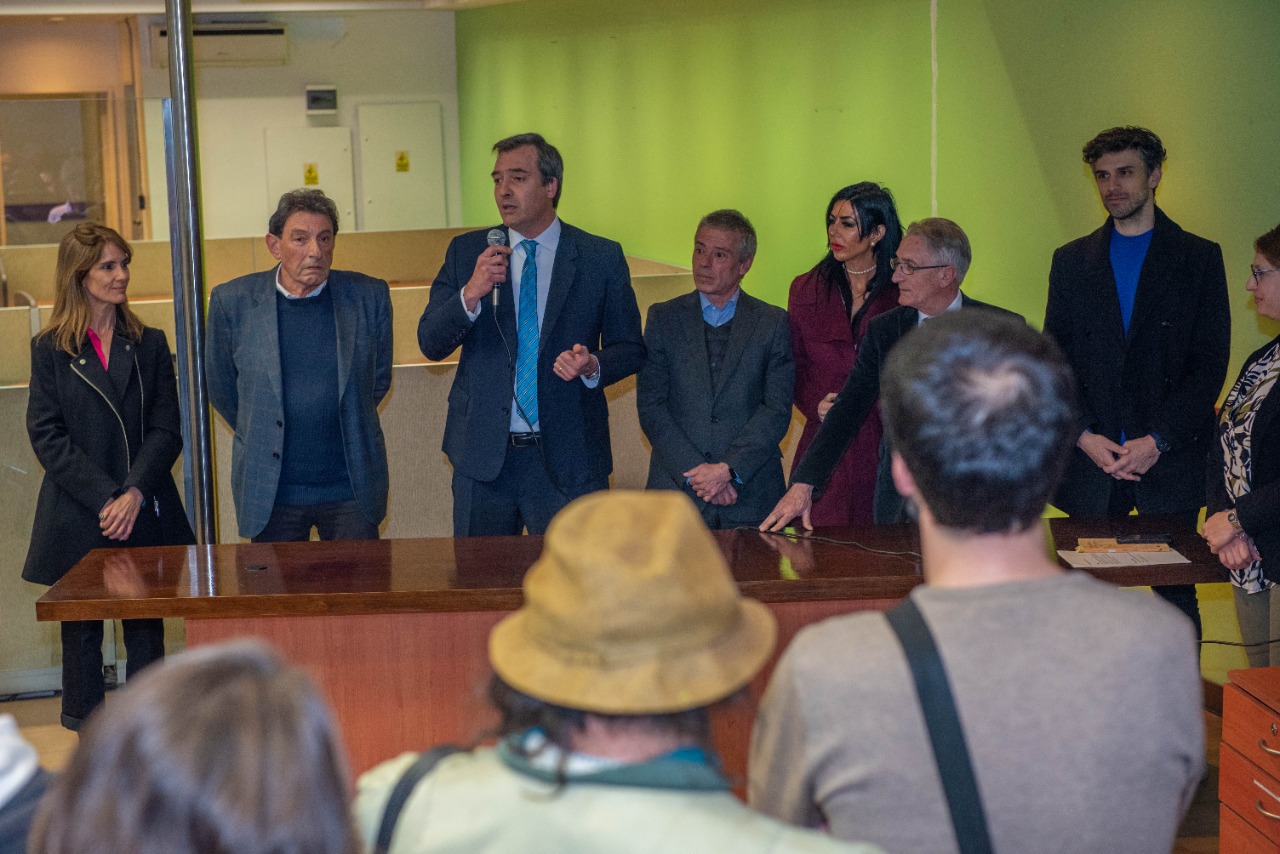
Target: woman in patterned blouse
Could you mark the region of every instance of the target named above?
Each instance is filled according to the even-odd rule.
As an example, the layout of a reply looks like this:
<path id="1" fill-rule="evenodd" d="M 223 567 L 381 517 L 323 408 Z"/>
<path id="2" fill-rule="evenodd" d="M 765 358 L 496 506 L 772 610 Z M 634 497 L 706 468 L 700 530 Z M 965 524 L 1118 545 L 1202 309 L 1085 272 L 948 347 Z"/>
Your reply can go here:
<path id="1" fill-rule="evenodd" d="M 1280 335 L 1248 357 L 1221 408 L 1219 419 L 1220 454 L 1210 454 L 1207 515 L 1203 537 L 1230 573 L 1239 624 L 1251 667 L 1280 665 L 1280 598 L 1272 593 L 1280 577 L 1280 390 L 1273 390 L 1280 373 Z M 1280 225 L 1255 241 L 1255 254 L 1246 288 L 1253 293 L 1256 310 L 1261 317 L 1280 322 Z"/>

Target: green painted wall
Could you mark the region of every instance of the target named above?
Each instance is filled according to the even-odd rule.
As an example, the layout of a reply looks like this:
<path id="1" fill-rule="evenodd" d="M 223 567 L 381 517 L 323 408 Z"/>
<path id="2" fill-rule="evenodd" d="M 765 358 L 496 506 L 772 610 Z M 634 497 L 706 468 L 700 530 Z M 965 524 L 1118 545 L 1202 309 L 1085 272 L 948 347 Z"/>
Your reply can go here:
<path id="1" fill-rule="evenodd" d="M 823 208 L 834 189 L 857 180 L 880 180 L 895 192 L 904 221 L 930 215 L 931 8 L 928 0 L 530 0 L 457 14 L 465 220 L 479 226 L 495 219 L 488 179 L 491 142 L 509 133 L 538 129 L 562 149 L 568 166 L 561 212 L 571 222 L 620 240 L 630 253 L 687 265 L 696 219 L 716 207 L 738 206 L 756 223 L 762 248 L 746 284 L 754 293 L 782 305 L 790 279 L 812 265 L 824 250 Z M 1039 324 L 1052 248 L 1097 227 L 1105 216 L 1078 151 L 1094 132 L 1119 123 L 1146 123 L 1162 135 L 1171 154 L 1158 199 L 1182 226 L 1223 243 L 1236 318 L 1233 364 L 1280 329 L 1256 322 L 1243 287 L 1253 237 L 1280 221 L 1280 109 L 1276 109 L 1280 68 L 1280 6 L 1268 0 L 938 0 L 938 213 L 957 219 L 973 239 L 975 260 L 967 286 L 972 293 L 1020 311 Z"/>
<path id="2" fill-rule="evenodd" d="M 495 218 L 488 177 L 493 141 L 510 133 L 536 128 L 561 149 L 567 163 L 562 215 L 572 223 L 620 240 L 629 253 L 687 265 L 699 216 L 719 207 L 739 207 L 757 225 L 761 248 L 747 286 L 763 298 L 784 303 L 789 280 L 815 263 L 825 251 L 825 205 L 835 189 L 858 180 L 877 179 L 891 187 L 908 216 L 927 215 L 929 202 L 929 3 L 918 0 L 860 1 L 856 23 L 844 3 L 785 0 L 644 0 L 627 4 L 603 0 L 530 0 L 457 15 L 465 221 L 479 226 Z"/>
<path id="3" fill-rule="evenodd" d="M 1276 325 L 1258 323 L 1244 287 L 1254 238 L 1280 222 L 1280 116 L 1276 92 L 1280 82 L 1280 6 L 1272 0 L 1082 0 L 1033 3 L 1020 0 L 940 0 L 939 54 L 940 74 L 940 211 L 966 226 L 975 246 L 974 284 L 1041 321 L 1051 252 L 1056 246 L 1096 228 L 1106 216 L 1079 155 L 1082 144 L 1099 130 L 1119 124 L 1142 124 L 1159 132 L 1170 155 L 1156 200 L 1182 227 L 1221 243 L 1224 251 L 1233 306 L 1233 355 L 1230 380 L 1247 354 L 1280 331 Z"/>

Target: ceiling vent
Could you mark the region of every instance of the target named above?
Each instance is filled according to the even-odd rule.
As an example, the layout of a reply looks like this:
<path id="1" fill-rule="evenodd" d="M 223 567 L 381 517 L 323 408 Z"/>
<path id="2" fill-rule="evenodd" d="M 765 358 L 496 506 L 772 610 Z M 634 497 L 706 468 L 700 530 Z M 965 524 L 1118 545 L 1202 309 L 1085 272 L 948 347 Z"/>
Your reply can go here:
<path id="1" fill-rule="evenodd" d="M 208 66 L 274 66 L 287 64 L 288 55 L 287 26 L 279 23 L 221 23 L 217 24 L 195 24 L 192 29 L 192 58 L 195 65 Z M 152 66 L 165 69 L 169 63 L 168 27 L 164 24 L 153 24 L 150 30 L 150 39 Z"/>

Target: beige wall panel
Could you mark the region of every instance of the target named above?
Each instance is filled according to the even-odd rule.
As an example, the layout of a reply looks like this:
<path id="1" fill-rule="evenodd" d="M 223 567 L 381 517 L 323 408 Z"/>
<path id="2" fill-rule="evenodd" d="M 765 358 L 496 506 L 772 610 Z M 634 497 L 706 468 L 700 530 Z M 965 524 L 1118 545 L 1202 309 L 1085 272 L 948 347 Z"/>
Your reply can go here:
<path id="1" fill-rule="evenodd" d="M 627 261 L 632 277 L 659 275 L 684 272 L 689 272 L 686 268 L 648 259 L 627 256 Z"/>
<path id="2" fill-rule="evenodd" d="M 32 529 L 37 496 L 43 473 L 31 447 L 25 425 L 28 390 L 24 387 L 0 389 L 0 502 L 4 503 L 0 517 L 0 574 L 0 693 L 40 689 L 40 680 L 49 676 L 38 672 L 59 664 L 57 624 L 36 623 L 33 603 L 48 588 L 22 581 L 21 574 Z"/>
<path id="3" fill-rule="evenodd" d="M 647 320 L 648 310 L 652 305 L 669 300 L 694 290 L 693 278 L 690 271 L 670 274 L 637 276 L 632 280 L 637 299 L 642 324 Z"/>
<path id="4" fill-rule="evenodd" d="M 393 360 L 395 365 L 428 364 L 427 360 L 418 347 L 417 336 L 418 323 L 427 303 L 430 291 L 430 286 L 404 286 L 391 288 L 391 297 L 393 317 Z M 457 357 L 455 352 L 448 361 L 452 361 Z"/>
<path id="5" fill-rule="evenodd" d="M 428 284 L 433 280 L 443 263 L 449 241 L 468 229 L 453 229 L 365 232 L 341 232 L 335 245 L 334 266 L 339 269 L 352 270 L 392 282 Z"/>
<path id="6" fill-rule="evenodd" d="M 152 241 L 138 241 L 131 243 L 133 255 L 130 265 L 130 280 L 128 292 L 131 300 L 154 298 L 173 299 L 173 270 L 170 249 L 168 241 Z"/>
<path id="7" fill-rule="evenodd" d="M 57 245 L 34 245 L 32 246 L 12 246 L 0 248 L 0 259 L 3 263 L 7 276 L 11 302 L 16 291 L 23 291 L 29 293 L 39 302 L 52 302 L 54 297 Z"/>
<path id="8" fill-rule="evenodd" d="M 25 385 L 30 379 L 30 368 L 31 310 L 24 307 L 0 308 L 0 386 L 18 384 Z"/>
<path id="9" fill-rule="evenodd" d="M 175 350 L 176 344 L 174 304 L 172 299 L 144 299 L 130 301 L 130 306 L 143 322 L 147 326 L 160 329 L 165 333 L 171 352 Z"/>
<path id="10" fill-rule="evenodd" d="M 204 241 L 203 252 L 206 280 L 206 292 L 218 285 L 244 275 L 274 266 L 274 260 L 267 256 L 271 263 L 264 267 L 255 266 L 255 248 L 264 244 L 263 238 L 223 238 Z"/>

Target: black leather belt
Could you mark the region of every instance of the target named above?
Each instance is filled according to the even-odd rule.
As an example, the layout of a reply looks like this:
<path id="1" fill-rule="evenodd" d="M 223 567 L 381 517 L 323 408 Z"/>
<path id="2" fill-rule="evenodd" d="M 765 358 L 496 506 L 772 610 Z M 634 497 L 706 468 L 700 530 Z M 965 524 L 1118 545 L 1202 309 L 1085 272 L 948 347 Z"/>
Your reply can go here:
<path id="1" fill-rule="evenodd" d="M 509 441 L 512 446 L 519 447 L 526 447 L 539 444 L 541 440 L 541 436 L 540 432 L 511 432 L 509 435 Z"/>

